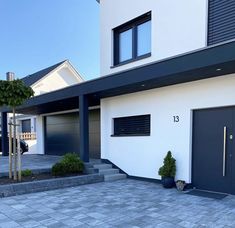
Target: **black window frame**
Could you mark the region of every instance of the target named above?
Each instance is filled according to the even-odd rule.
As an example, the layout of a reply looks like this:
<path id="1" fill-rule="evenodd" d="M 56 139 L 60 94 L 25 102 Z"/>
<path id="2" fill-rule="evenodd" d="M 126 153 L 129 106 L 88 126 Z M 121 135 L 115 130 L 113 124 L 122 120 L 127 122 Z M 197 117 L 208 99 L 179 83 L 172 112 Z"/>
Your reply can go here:
<path id="1" fill-rule="evenodd" d="M 150 136 L 151 132 L 151 115 L 149 114 L 143 114 L 145 115 L 141 115 L 129 116 L 113 118 L 113 134 L 110 136 L 115 137 L 120 137 L 139 136 Z M 134 128 L 139 128 L 137 129 Z"/>
<path id="2" fill-rule="evenodd" d="M 149 53 L 148 53 L 138 56 L 138 42 L 137 27 L 140 25 L 149 21 L 151 21 L 152 17 L 151 16 L 151 11 L 147 13 L 126 23 L 113 29 L 114 38 L 113 45 L 113 66 L 111 67 L 114 67 L 122 65 L 139 60 L 145 58 L 150 57 L 151 55 L 151 49 Z M 120 61 L 120 57 L 119 53 L 120 47 L 120 35 L 121 33 L 126 31 L 130 29 L 132 29 L 132 58 L 124 61 Z"/>

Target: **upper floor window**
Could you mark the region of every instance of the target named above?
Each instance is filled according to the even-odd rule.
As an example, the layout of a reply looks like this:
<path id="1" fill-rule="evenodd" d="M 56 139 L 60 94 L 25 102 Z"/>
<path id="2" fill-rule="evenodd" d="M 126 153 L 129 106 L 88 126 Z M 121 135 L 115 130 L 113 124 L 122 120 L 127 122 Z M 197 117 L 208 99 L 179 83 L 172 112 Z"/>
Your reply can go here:
<path id="1" fill-rule="evenodd" d="M 131 62 L 151 55 L 151 13 L 148 13 L 114 29 L 114 65 Z"/>

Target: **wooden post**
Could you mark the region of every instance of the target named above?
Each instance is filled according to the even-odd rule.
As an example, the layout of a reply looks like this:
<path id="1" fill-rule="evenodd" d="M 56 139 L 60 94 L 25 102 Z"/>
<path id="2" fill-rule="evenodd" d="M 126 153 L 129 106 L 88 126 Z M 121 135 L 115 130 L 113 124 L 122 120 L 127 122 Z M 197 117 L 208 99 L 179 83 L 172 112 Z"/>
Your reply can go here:
<path id="1" fill-rule="evenodd" d="M 21 181 L 21 154 L 20 139 L 20 135 L 18 132 L 17 139 L 17 155 L 18 169 L 18 180 Z"/>
<path id="2" fill-rule="evenodd" d="M 14 165 L 14 178 L 13 178 L 16 182 L 17 178 L 17 159 L 16 152 L 17 154 L 16 147 L 17 147 L 16 142 L 16 121 L 15 112 L 15 108 L 13 108 L 13 149 Z"/>
<path id="3" fill-rule="evenodd" d="M 12 179 L 12 124 L 10 121 L 9 126 L 9 178 Z"/>

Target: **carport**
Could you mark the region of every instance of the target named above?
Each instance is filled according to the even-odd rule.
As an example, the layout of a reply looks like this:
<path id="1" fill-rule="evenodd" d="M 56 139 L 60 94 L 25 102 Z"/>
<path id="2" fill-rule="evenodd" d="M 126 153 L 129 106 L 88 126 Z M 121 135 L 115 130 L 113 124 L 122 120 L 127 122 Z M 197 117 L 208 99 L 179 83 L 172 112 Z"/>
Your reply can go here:
<path id="1" fill-rule="evenodd" d="M 78 146 L 80 155 L 83 161 L 89 162 L 89 109 L 100 107 L 100 102 L 103 98 L 115 96 L 147 90 L 175 84 L 193 81 L 230 74 L 235 72 L 235 40 L 221 45 L 213 46 L 153 63 L 125 71 L 102 77 L 56 91 L 31 98 L 23 105 L 17 109 L 18 113 L 35 115 L 39 115 L 74 110 L 79 113 L 79 124 L 80 142 Z M 7 140 L 7 113 L 11 111 L 7 108 L 1 108 L 2 135 L 3 142 L 2 147 L 3 154 L 6 155 L 8 150 Z"/>

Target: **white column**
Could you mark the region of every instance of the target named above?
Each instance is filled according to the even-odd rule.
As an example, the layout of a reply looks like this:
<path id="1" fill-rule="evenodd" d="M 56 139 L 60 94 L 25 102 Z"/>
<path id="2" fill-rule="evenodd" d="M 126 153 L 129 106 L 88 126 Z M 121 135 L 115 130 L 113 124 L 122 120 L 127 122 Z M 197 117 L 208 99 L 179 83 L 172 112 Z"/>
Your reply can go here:
<path id="1" fill-rule="evenodd" d="M 37 141 L 37 154 L 42 154 L 46 153 L 44 151 L 44 129 L 43 116 L 37 116 L 36 119 L 36 127 L 37 131 L 36 129 Z"/>
<path id="2" fill-rule="evenodd" d="M 33 116 L 30 118 L 31 126 L 31 132 L 35 132 L 35 130 L 34 119 L 37 117 Z"/>

